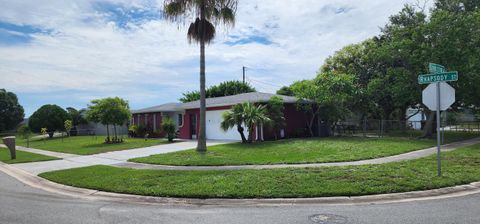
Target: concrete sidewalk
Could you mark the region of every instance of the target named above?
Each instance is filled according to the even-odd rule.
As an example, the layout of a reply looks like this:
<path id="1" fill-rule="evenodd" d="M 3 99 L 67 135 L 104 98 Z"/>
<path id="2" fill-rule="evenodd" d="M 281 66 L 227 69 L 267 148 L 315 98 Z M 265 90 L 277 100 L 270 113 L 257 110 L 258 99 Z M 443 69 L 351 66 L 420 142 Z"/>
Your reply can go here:
<path id="1" fill-rule="evenodd" d="M 121 163 L 125 163 L 128 159 L 153 155 L 158 154 L 180 151 L 195 148 L 197 143 L 196 141 L 183 141 L 175 143 L 159 145 L 142 148 L 110 152 L 84 156 L 78 155 L 54 152 L 43 150 L 21 147 L 17 147 L 18 150 L 57 157 L 59 158 L 63 158 L 63 160 L 59 160 L 38 162 L 15 164 L 12 166 L 36 175 L 41 173 L 50 171 L 98 165 L 112 165 Z M 208 141 L 206 145 L 210 146 L 228 143 L 232 141 Z"/>
<path id="2" fill-rule="evenodd" d="M 373 159 L 345 162 L 318 163 L 302 164 L 285 164 L 263 165 L 241 165 L 219 166 L 178 166 L 158 165 L 138 163 L 129 162 L 110 164 L 117 167 L 122 167 L 138 169 L 172 170 L 229 170 L 252 169 L 265 169 L 288 168 L 326 167 L 339 166 L 350 166 L 374 164 L 380 164 L 410 160 L 416 159 L 436 154 L 437 150 L 437 147 L 433 147 L 425 149 L 410 152 L 397 155 Z M 441 151 L 446 152 L 459 148 L 480 143 L 480 138 L 477 138 L 448 144 L 442 146 Z"/>

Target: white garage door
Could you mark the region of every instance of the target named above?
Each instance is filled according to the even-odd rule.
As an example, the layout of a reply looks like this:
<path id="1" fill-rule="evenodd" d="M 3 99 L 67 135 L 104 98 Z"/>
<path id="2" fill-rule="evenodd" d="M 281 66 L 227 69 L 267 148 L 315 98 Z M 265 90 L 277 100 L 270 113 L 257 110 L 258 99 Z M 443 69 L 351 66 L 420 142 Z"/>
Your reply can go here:
<path id="1" fill-rule="evenodd" d="M 206 135 L 207 139 L 218 140 L 241 140 L 241 137 L 237 130 L 236 126 L 233 128 L 227 131 L 226 132 L 222 130 L 220 126 L 222 119 L 222 115 L 226 110 L 217 110 L 213 111 L 207 111 L 206 114 Z M 244 131 L 245 135 L 247 136 L 248 131 Z"/>

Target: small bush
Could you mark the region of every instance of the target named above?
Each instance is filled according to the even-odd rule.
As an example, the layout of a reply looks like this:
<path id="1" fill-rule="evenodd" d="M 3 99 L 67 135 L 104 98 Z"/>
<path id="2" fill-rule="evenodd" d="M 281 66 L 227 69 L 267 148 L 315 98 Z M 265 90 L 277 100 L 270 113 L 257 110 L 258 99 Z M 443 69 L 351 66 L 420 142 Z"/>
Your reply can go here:
<path id="1" fill-rule="evenodd" d="M 175 123 L 172 118 L 166 117 L 162 120 L 162 128 L 165 132 L 167 135 L 168 140 L 169 142 L 173 142 L 173 140 L 176 136 L 176 130 Z"/>
<path id="2" fill-rule="evenodd" d="M 129 133 L 130 137 L 145 137 L 146 131 L 145 127 L 142 125 L 133 125 L 129 127 Z"/>

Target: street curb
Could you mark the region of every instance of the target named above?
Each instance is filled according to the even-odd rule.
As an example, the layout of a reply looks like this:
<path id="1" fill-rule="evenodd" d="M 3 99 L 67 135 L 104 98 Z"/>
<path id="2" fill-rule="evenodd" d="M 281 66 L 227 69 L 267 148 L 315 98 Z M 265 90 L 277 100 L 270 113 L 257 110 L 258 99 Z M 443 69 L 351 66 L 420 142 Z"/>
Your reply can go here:
<path id="1" fill-rule="evenodd" d="M 185 198 L 157 197 L 114 193 L 67 186 L 50 181 L 34 175 L 4 163 L 0 162 L 0 170 L 10 176 L 29 186 L 49 192 L 81 199 L 90 200 L 116 202 L 125 203 L 174 205 L 195 206 L 251 206 L 268 205 L 272 206 L 287 205 L 321 204 L 328 205 L 348 205 L 371 204 L 381 204 L 402 202 L 417 201 L 440 199 L 464 196 L 480 193 L 480 182 L 476 182 L 468 184 L 431 190 L 386 194 L 346 197 L 329 197 L 307 198 L 286 198 L 264 199 L 221 199 L 217 198 L 207 199 Z"/>

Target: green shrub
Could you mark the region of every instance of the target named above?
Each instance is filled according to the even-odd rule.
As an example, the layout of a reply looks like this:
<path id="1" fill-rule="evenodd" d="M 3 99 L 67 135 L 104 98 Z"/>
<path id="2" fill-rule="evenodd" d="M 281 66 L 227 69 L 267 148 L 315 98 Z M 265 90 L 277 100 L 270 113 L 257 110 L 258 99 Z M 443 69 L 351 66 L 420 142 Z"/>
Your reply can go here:
<path id="1" fill-rule="evenodd" d="M 169 142 L 173 142 L 173 140 L 175 137 L 176 131 L 175 122 L 169 117 L 165 117 L 162 121 L 162 129 L 166 132 L 167 136 Z"/>
<path id="2" fill-rule="evenodd" d="M 133 125 L 129 127 L 129 135 L 132 137 L 145 137 L 146 131 L 145 127 L 142 125 Z"/>

